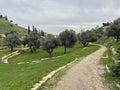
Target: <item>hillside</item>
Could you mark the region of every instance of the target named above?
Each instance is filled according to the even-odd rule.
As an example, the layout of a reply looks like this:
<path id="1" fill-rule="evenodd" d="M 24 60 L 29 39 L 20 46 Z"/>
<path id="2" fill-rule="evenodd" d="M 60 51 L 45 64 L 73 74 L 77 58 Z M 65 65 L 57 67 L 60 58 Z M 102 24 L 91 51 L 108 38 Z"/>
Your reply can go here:
<path id="1" fill-rule="evenodd" d="M 26 35 L 27 34 L 27 30 L 24 28 L 14 24 L 6 20 L 0 18 L 0 34 L 4 34 L 9 32 L 13 30 L 17 32 L 18 34 L 22 35 Z"/>

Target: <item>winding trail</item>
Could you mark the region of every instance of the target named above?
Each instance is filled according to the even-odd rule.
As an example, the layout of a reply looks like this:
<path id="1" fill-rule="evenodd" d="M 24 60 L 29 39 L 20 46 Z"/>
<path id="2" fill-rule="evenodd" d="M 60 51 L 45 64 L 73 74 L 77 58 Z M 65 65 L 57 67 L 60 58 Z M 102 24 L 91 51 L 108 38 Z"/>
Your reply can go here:
<path id="1" fill-rule="evenodd" d="M 103 53 L 107 50 L 106 47 L 102 46 L 101 47 L 101 48 L 95 52 L 91 54 L 86 57 L 81 61 L 77 64 L 75 65 L 70 69 L 69 69 L 65 75 L 63 75 L 62 79 L 58 82 L 56 88 L 55 86 L 53 90 L 109 90 L 109 89 L 105 84 L 104 86 L 103 79 L 100 75 L 104 73 L 104 67 L 101 65 L 99 65 L 99 61 Z"/>

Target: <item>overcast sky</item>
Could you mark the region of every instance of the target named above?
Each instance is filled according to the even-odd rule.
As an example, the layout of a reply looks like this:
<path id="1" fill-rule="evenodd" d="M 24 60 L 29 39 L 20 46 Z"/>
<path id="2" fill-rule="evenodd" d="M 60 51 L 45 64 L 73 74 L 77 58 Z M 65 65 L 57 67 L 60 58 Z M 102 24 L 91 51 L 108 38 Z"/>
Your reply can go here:
<path id="1" fill-rule="evenodd" d="M 56 34 L 62 31 L 66 28 L 71 28 L 76 30 L 77 32 L 81 30 L 86 28 L 88 29 L 97 25 L 99 25 L 103 22 L 110 22 L 116 19 L 120 16 L 120 0 L 0 0 L 0 12 L 1 14 L 6 15 L 16 23 L 25 27 L 26 27 L 29 25 L 34 25 L 39 28 L 42 29 L 47 32 Z"/>

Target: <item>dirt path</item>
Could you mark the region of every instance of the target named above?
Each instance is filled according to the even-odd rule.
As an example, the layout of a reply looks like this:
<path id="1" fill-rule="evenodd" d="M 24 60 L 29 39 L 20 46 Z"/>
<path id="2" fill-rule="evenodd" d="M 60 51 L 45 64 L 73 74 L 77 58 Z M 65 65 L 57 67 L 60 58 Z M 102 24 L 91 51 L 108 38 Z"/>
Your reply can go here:
<path id="1" fill-rule="evenodd" d="M 103 78 L 100 76 L 104 71 L 104 70 L 103 66 L 102 66 L 98 64 L 100 59 L 102 55 L 105 51 L 107 49 L 103 46 L 101 46 L 101 48 L 97 51 L 91 54 L 86 57 L 80 62 L 74 66 L 69 70 L 68 71 L 62 78 L 58 83 L 56 87 L 52 90 L 109 90 L 107 86 L 105 86 L 103 82 Z"/>

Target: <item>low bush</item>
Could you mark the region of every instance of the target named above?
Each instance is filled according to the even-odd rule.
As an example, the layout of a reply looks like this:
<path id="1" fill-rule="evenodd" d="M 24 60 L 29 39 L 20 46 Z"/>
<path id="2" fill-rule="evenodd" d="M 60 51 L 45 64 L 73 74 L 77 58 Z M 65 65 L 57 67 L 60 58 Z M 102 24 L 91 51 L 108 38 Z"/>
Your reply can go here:
<path id="1" fill-rule="evenodd" d="M 114 76 L 120 77 L 120 63 L 115 63 L 117 64 L 112 65 L 110 68 Z"/>
<path id="2" fill-rule="evenodd" d="M 120 59 L 120 46 L 117 50 L 117 51 L 118 57 L 117 55 L 119 61 Z"/>

